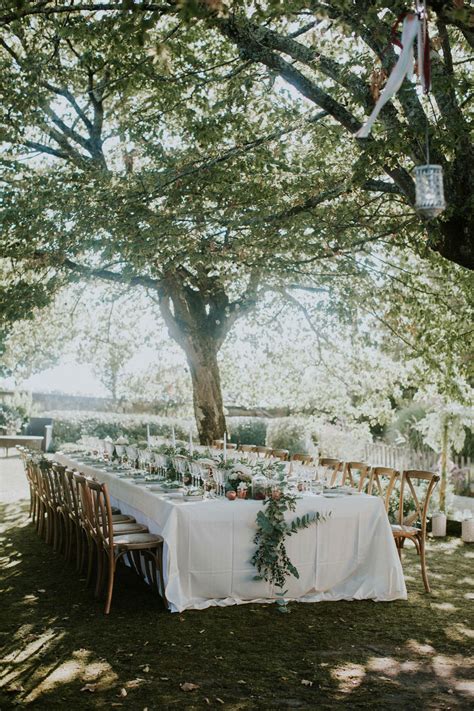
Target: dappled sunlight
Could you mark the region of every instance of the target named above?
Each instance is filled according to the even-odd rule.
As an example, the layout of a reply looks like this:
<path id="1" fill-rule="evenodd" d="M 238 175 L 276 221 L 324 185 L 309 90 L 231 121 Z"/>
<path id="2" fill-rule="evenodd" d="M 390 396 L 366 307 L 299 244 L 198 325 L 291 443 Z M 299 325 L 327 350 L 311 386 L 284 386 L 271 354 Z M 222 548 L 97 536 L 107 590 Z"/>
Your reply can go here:
<path id="1" fill-rule="evenodd" d="M 59 635 L 53 630 L 48 630 L 47 632 L 40 636 L 20 650 L 14 650 L 3 658 L 1 662 L 8 663 L 21 663 L 25 661 L 31 656 L 39 651 L 42 647 L 46 646 L 54 639 L 55 643 L 59 642 L 63 635 Z"/>
<path id="2" fill-rule="evenodd" d="M 376 672 L 382 674 L 392 677 L 394 677 L 398 675 L 400 671 L 400 663 L 392 658 L 377 657 L 373 657 L 367 661 L 367 669 L 372 672 Z"/>
<path id="3" fill-rule="evenodd" d="M 474 578 L 470 577 L 464 577 L 458 581 L 459 585 L 467 585 L 474 586 Z"/>
<path id="4" fill-rule="evenodd" d="M 92 652 L 81 649 L 72 653 L 72 658 L 63 662 L 41 679 L 42 671 L 34 675 L 31 682 L 32 690 L 23 698 L 26 704 L 40 699 L 44 695 L 50 693 L 62 685 L 77 681 L 86 684 L 94 684 L 94 691 L 103 691 L 116 684 L 117 676 L 106 661 L 91 661 Z M 38 678 L 38 684 L 35 683 Z"/>
<path id="5" fill-rule="evenodd" d="M 435 653 L 434 648 L 428 644 L 420 643 L 413 639 L 407 640 L 406 646 L 408 649 L 408 651 L 422 656 L 431 655 Z"/>
<path id="6" fill-rule="evenodd" d="M 356 687 L 360 685 L 365 678 L 366 672 L 362 664 L 347 664 L 345 665 L 339 666 L 331 670 L 331 676 L 338 684 L 340 691 L 344 692 L 351 691 Z"/>
<path id="7" fill-rule="evenodd" d="M 461 623 L 453 623 L 445 628 L 444 633 L 448 639 L 454 642 L 464 642 L 468 639 L 474 639 L 474 631 L 468 627 L 465 626 Z"/>
<path id="8" fill-rule="evenodd" d="M 444 603 L 432 603 L 431 605 L 433 608 L 441 610 L 447 612 L 455 612 L 459 609 L 456 606 L 451 603 L 447 602 L 442 602 Z"/>

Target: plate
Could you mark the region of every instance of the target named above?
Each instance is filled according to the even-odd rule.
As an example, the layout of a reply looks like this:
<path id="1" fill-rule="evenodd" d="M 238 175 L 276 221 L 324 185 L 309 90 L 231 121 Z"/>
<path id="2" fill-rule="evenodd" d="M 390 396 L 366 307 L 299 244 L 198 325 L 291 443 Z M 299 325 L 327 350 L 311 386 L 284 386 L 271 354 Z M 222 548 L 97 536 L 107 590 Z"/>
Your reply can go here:
<path id="1" fill-rule="evenodd" d="M 322 495 L 326 498 L 339 498 L 343 496 L 344 496 L 344 494 L 334 493 L 325 493 Z"/>
<path id="2" fill-rule="evenodd" d="M 204 495 L 196 495 L 194 496 L 184 496 L 184 501 L 191 502 L 195 502 L 202 501 L 204 497 L 202 496 Z"/>

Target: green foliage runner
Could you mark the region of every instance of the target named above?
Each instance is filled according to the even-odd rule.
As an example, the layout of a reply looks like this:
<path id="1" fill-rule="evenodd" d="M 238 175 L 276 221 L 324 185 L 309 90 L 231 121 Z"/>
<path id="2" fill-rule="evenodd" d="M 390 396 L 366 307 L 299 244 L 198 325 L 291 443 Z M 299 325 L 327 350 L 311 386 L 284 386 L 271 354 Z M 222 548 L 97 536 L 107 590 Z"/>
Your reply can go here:
<path id="1" fill-rule="evenodd" d="M 280 591 L 277 595 L 281 598 L 285 593 L 284 588 L 288 575 L 292 575 L 298 579 L 300 574 L 289 558 L 286 548 L 285 541 L 287 537 L 311 525 L 324 521 L 329 517 L 330 513 L 311 512 L 295 518 L 290 523 L 285 520 L 285 513 L 296 509 L 297 496 L 286 492 L 282 492 L 278 497 L 268 499 L 264 509 L 258 512 L 256 519 L 258 529 L 253 541 L 257 544 L 257 549 L 253 556 L 251 561 L 258 571 L 255 580 L 265 580 L 275 585 Z"/>

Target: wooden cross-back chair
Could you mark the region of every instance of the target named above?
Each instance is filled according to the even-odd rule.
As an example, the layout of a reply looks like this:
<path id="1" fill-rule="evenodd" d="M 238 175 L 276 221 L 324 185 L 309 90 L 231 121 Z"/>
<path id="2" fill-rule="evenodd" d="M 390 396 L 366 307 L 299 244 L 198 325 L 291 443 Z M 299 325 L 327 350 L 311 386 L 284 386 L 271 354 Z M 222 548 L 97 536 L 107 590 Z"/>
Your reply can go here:
<path id="1" fill-rule="evenodd" d="M 302 465 L 310 465 L 313 463 L 313 459 L 312 455 L 304 453 L 294 453 L 289 460 L 297 462 L 301 462 Z"/>
<path id="2" fill-rule="evenodd" d="M 266 458 L 270 458 L 272 455 L 272 451 L 273 451 L 271 447 L 263 446 L 257 446 L 254 448 L 254 452 L 256 452 L 259 457 Z"/>
<path id="3" fill-rule="evenodd" d="M 68 491 L 67 495 L 69 499 L 69 517 L 72 523 L 72 530 L 69 541 L 69 548 L 65 555 L 67 559 L 72 559 L 72 547 L 75 546 L 76 556 L 76 568 L 79 572 L 84 568 L 85 560 L 89 545 L 88 539 L 89 531 L 88 527 L 87 510 L 89 504 L 87 496 L 87 492 L 84 488 L 86 482 L 86 478 L 83 474 L 66 468 L 65 473 L 65 480 Z M 112 516 L 114 523 L 135 523 L 135 518 L 131 516 L 122 514 L 119 509 L 112 507 Z"/>
<path id="4" fill-rule="evenodd" d="M 370 471 L 368 489 L 368 494 L 371 495 L 377 492 L 383 500 L 386 511 L 388 512 L 390 503 L 390 498 L 396 483 L 400 476 L 399 471 L 392 468 L 378 466 L 380 467 L 372 467 Z"/>
<path id="5" fill-rule="evenodd" d="M 343 473 L 343 485 L 349 484 L 352 487 L 356 487 L 359 492 L 363 491 L 368 483 L 370 468 L 368 464 L 356 461 L 345 462 Z M 356 473 L 358 473 L 358 479 L 355 477 Z"/>
<path id="6" fill-rule="evenodd" d="M 95 480 L 74 471 L 73 478 L 77 487 L 80 504 L 81 519 L 80 524 L 86 544 L 82 549 L 80 569 L 84 567 L 86 552 L 87 554 L 87 571 L 86 584 L 88 585 L 92 580 L 94 560 L 96 560 L 97 564 L 96 594 L 98 594 L 98 587 L 102 573 L 103 555 L 100 533 L 97 527 L 97 520 L 93 507 L 94 503 L 91 496 L 90 482 Z M 134 518 L 126 516 L 123 521 L 123 515 L 119 514 L 115 523 L 111 507 L 110 522 L 113 527 L 113 535 L 147 533 L 148 529 L 145 525 L 136 523 Z"/>
<path id="7" fill-rule="evenodd" d="M 58 546 L 60 538 L 60 518 L 59 509 L 61 498 L 61 493 L 59 481 L 59 472 L 53 468 L 53 462 L 42 458 L 38 463 L 40 476 L 40 498 L 43 504 L 45 528 L 44 529 L 44 537 L 47 543 L 53 546 L 54 550 L 58 550 Z"/>
<path id="8" fill-rule="evenodd" d="M 240 444 L 238 447 L 238 451 L 244 453 L 250 453 L 255 452 L 256 448 L 256 446 L 255 445 L 245 444 Z"/>
<path id="9" fill-rule="evenodd" d="M 271 456 L 280 460 L 281 461 L 287 461 L 289 456 L 289 450 L 285 449 L 273 449 L 271 453 Z"/>
<path id="10" fill-rule="evenodd" d="M 428 508 L 432 494 L 439 480 L 439 476 L 431 472 L 420 470 L 405 470 L 402 475 L 400 491 L 399 518 L 399 523 L 392 526 L 392 530 L 400 557 L 405 541 L 409 540 L 413 542 L 420 557 L 421 572 L 426 593 L 430 593 L 430 588 L 427 573 L 425 544 L 426 546 L 426 529 Z M 404 515 L 404 508 L 405 496 L 408 489 L 415 506 L 415 511 Z M 418 487 L 422 482 L 426 482 L 426 488 L 422 496 Z"/>
<path id="11" fill-rule="evenodd" d="M 116 527 L 113 523 L 111 506 L 107 486 L 88 478 L 86 484 L 89 492 L 90 502 L 91 524 L 97 544 L 100 548 L 96 589 L 96 596 L 100 595 L 106 581 L 106 594 L 105 615 L 110 612 L 117 564 L 126 554 L 132 562 L 138 573 L 143 570 L 142 560 L 148 581 L 161 596 L 166 607 L 166 603 L 163 570 L 163 547 L 164 541 L 161 536 L 149 533 L 148 530 L 138 533 L 126 533 L 116 534 Z"/>
<path id="12" fill-rule="evenodd" d="M 217 449 L 223 449 L 224 440 L 218 439 L 212 441 L 212 446 Z"/>
<path id="13" fill-rule="evenodd" d="M 334 486 L 336 483 L 337 477 L 340 472 L 342 472 L 342 464 L 343 464 L 340 460 L 333 458 L 319 458 L 319 466 L 324 467 L 331 476 L 329 486 Z M 344 478 L 342 474 L 342 482 Z"/>
<path id="14" fill-rule="evenodd" d="M 19 448 L 22 459 L 29 487 L 30 497 L 30 503 L 29 516 L 36 527 L 38 529 L 39 506 L 39 487 L 37 477 L 38 477 L 36 463 L 33 455 L 31 455 L 25 448 Z"/>
<path id="15" fill-rule="evenodd" d="M 57 519 L 56 548 L 59 552 L 63 552 L 68 559 L 71 547 L 72 530 L 71 521 L 71 510 L 73 505 L 69 488 L 69 484 L 66 475 L 66 467 L 57 462 L 53 462 L 52 467 L 57 488 Z"/>

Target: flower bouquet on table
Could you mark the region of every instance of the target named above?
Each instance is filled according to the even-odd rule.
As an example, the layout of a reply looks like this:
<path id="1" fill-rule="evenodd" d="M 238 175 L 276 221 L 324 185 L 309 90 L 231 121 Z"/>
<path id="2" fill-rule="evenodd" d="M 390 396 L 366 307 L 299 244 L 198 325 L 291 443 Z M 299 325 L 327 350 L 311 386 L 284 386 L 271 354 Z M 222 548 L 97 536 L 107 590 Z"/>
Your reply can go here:
<path id="1" fill-rule="evenodd" d="M 238 498 L 246 498 L 248 489 L 250 487 L 253 477 L 251 468 L 243 464 L 234 462 L 227 475 L 226 488 L 227 491 L 235 491 Z"/>

